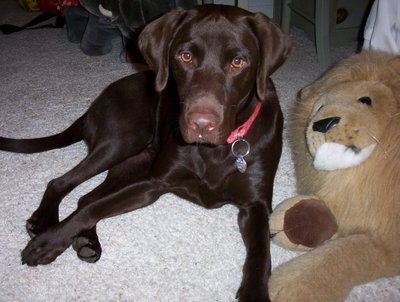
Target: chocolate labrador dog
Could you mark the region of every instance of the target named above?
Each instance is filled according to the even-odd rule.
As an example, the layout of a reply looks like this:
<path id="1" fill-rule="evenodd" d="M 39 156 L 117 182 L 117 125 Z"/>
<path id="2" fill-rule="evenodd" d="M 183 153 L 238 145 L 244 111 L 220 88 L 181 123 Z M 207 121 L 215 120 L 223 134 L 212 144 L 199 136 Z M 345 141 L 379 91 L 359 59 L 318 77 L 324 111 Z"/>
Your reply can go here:
<path id="1" fill-rule="evenodd" d="M 104 90 L 84 115 L 63 132 L 49 137 L 33 139 L 20 139 L 0 138 L 0 149 L 20 153 L 38 152 L 63 147 L 82 140 L 88 144 L 88 156 L 69 172 L 49 183 L 39 207 L 27 222 L 27 229 L 32 238 L 22 253 L 22 262 L 31 266 L 50 263 L 72 244 L 81 259 L 92 263 L 100 258 L 101 248 L 95 229 L 99 220 L 148 206 L 165 193 L 170 192 L 206 208 L 217 208 L 229 203 L 239 207 L 238 221 L 247 253 L 243 271 L 243 280 L 237 294 L 240 301 L 269 301 L 267 283 L 270 273 L 270 261 L 268 215 L 270 211 L 274 177 L 281 153 L 282 115 L 273 83 L 269 77 L 286 59 L 291 49 L 289 38 L 264 15 L 251 13 L 235 7 L 209 5 L 186 10 L 178 9 L 170 12 L 146 26 L 140 35 L 139 46 L 152 71 L 134 74 L 112 84 Z M 76 186 L 99 173 L 108 170 L 108 175 L 102 184 L 79 200 L 77 210 L 60 222 L 57 209 L 62 199 Z"/>

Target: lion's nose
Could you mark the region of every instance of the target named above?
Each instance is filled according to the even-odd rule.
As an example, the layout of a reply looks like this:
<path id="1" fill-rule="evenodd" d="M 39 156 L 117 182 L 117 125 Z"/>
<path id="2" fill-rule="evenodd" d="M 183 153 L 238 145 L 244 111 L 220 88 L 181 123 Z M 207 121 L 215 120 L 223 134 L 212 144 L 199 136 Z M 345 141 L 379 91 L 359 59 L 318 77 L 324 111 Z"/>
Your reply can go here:
<path id="1" fill-rule="evenodd" d="M 329 117 L 331 118 L 326 118 L 313 123 L 313 131 L 322 132 L 320 133 L 325 133 L 327 132 L 334 127 L 340 122 L 340 117 Z"/>

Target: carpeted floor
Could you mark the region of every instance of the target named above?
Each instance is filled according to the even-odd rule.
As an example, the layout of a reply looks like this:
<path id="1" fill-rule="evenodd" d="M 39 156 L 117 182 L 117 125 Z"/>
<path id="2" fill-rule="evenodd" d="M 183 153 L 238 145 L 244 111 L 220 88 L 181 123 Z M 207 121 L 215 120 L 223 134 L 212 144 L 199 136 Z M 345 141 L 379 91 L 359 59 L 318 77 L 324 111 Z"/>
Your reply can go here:
<path id="1" fill-rule="evenodd" d="M 51 265 L 32 268 L 21 264 L 20 253 L 29 239 L 25 229 L 25 221 L 37 207 L 48 181 L 62 174 L 77 164 L 86 155 L 83 142 L 64 149 L 31 155 L 22 155 L 0 152 L 0 301 L 83 301 L 192 302 L 233 301 L 241 279 L 241 270 L 244 258 L 244 249 L 237 225 L 237 210 L 230 206 L 211 211 L 203 209 L 168 193 L 152 206 L 98 223 L 98 231 L 103 248 L 102 260 L 95 264 L 88 264 L 79 260 L 71 247 Z M 16 137 L 44 136 L 62 130 L 83 113 L 97 94 L 109 83 L 133 72 L 131 65 L 119 61 L 120 44 L 116 39 L 112 53 L 101 57 L 88 57 L 81 52 L 78 45 L 67 42 L 65 30 L 44 29 L 33 31 L 26 31 L 7 36 L 0 34 L 0 135 Z M 300 30 L 293 30 L 294 52 L 290 59 L 273 77 L 277 86 L 286 118 L 289 109 L 293 104 L 297 91 L 318 77 L 323 70 L 317 65 L 313 45 Z M 355 288 L 347 301 L 372 301 L 389 302 L 400 301 L 400 277 L 383 279 Z M 294 194 L 293 168 L 286 142 L 276 182 L 273 205 Z M 30 20 L 33 15 L 22 11 L 13 0 L 1 0 L 0 5 L 0 22 L 21 25 Z M 76 188 L 62 203 L 60 212 L 63 218 L 74 209 L 78 198 L 96 186 L 105 176 L 101 175 Z M 273 267 L 295 256 L 295 252 L 288 251 L 272 245 Z M 357 43 L 352 42 L 347 45 L 333 50 L 335 60 L 353 53 Z"/>

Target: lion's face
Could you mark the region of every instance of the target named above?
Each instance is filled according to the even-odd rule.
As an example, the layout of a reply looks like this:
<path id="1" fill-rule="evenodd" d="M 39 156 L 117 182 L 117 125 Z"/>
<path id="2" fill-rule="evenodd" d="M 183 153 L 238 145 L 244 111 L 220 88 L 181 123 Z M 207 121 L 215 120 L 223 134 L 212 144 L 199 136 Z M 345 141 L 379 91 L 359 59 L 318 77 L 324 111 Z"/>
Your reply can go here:
<path id="1" fill-rule="evenodd" d="M 391 90 L 384 83 L 375 81 L 350 81 L 333 86 L 317 96 L 315 98 L 306 131 L 307 146 L 314 160 L 313 164 L 316 169 L 329 171 L 351 167 L 359 164 L 368 158 L 379 144 L 379 138 L 393 115 L 398 111 L 397 102 Z"/>

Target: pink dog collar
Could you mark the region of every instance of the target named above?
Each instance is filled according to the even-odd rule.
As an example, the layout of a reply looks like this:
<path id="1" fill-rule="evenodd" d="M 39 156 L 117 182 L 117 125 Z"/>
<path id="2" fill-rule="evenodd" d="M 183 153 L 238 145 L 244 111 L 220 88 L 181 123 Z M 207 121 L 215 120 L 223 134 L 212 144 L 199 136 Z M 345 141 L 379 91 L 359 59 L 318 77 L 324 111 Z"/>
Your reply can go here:
<path id="1" fill-rule="evenodd" d="M 229 136 L 226 141 L 229 144 L 233 143 L 236 139 L 243 138 L 246 134 L 254 121 L 258 115 L 263 102 L 259 101 L 258 101 L 254 111 L 247 121 L 243 124 L 234 130 L 233 130 Z"/>

